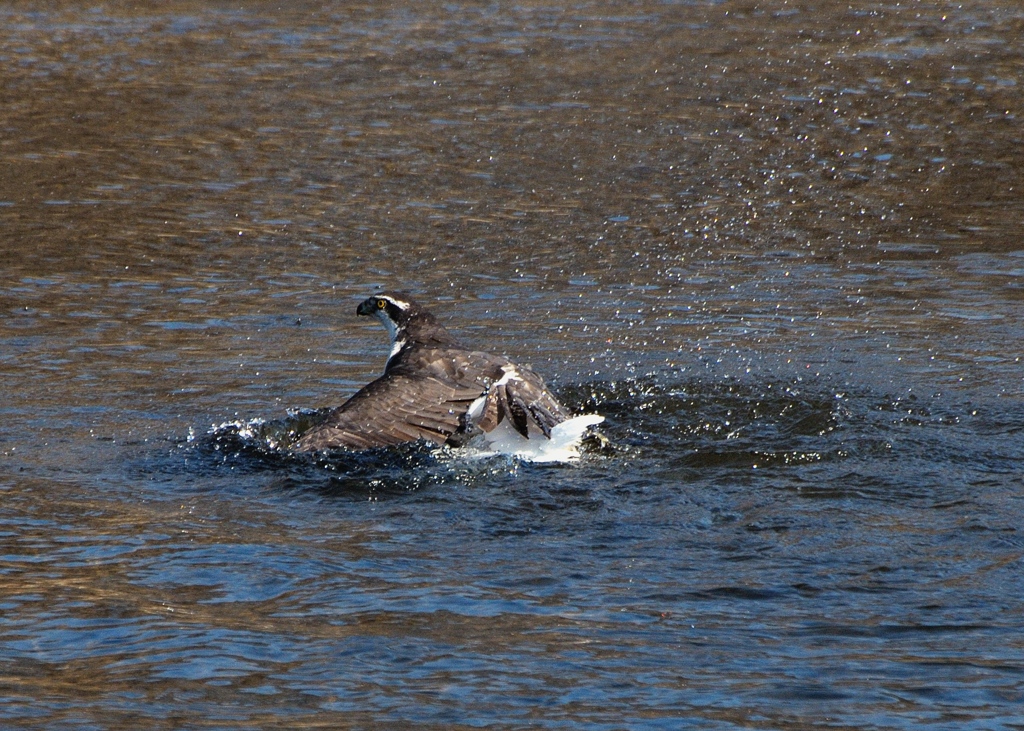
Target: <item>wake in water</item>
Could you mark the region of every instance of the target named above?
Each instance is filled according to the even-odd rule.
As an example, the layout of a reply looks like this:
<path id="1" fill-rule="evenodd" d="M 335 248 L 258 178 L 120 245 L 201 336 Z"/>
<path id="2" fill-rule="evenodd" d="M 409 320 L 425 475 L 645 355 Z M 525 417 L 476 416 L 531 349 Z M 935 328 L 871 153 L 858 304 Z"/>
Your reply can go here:
<path id="1" fill-rule="evenodd" d="M 493 484 L 539 462 L 537 469 L 544 470 L 578 464 L 613 453 L 609 440 L 592 428 L 604 419 L 598 416 L 576 417 L 555 426 L 549 439 L 534 433 L 528 441 L 512 429 L 498 428 L 477 437 L 461 447 L 440 446 L 426 440 L 361 450 L 342 448 L 319 452 L 299 452 L 292 448 L 302 435 L 328 417 L 330 409 L 291 411 L 285 418 L 270 420 L 260 418 L 226 421 L 209 428 L 205 433 L 193 432 L 176 446 L 174 453 L 183 457 L 188 470 L 208 475 L 264 474 L 271 478 L 277 489 L 313 489 L 323 494 L 360 496 L 375 499 L 388 494 L 401 494 L 432 486 Z M 148 464 L 147 470 L 179 470 L 182 464 L 176 459 L 177 466 Z M 547 471 L 546 484 L 554 477 Z"/>
<path id="2" fill-rule="evenodd" d="M 995 471 L 1019 471 L 1019 456 L 990 444 L 989 434 L 1019 433 L 1019 413 L 990 409 L 985 413 L 946 398 L 920 399 L 838 387 L 823 380 L 810 384 L 799 381 L 738 381 L 726 379 L 673 380 L 670 374 L 575 385 L 559 394 L 576 410 L 606 414 L 607 436 L 592 430 L 598 417 L 582 417 L 559 424 L 565 433 L 554 433 L 550 453 L 528 452 L 530 440 L 494 429 L 492 441 L 475 441 L 461 448 L 443 447 L 423 441 L 367 450 L 297 453 L 290 448 L 300 435 L 324 418 L 327 411 L 298 411 L 283 419 L 226 422 L 179 445 L 191 470 L 271 473 L 281 482 L 354 494 L 407 491 L 434 485 L 497 483 L 502 475 L 544 470 L 544 480 L 517 480 L 532 491 L 546 484 L 579 480 L 579 468 L 604 476 L 616 490 L 686 485 L 770 479 L 781 471 L 798 470 L 805 491 L 831 490 L 833 484 L 856 484 L 858 492 L 888 494 L 895 481 L 906 496 L 915 476 L 934 469 L 941 460 L 959 460 L 973 428 L 980 430 L 969 452 Z M 550 462 L 559 465 L 574 461 L 577 468 L 548 473 Z"/>

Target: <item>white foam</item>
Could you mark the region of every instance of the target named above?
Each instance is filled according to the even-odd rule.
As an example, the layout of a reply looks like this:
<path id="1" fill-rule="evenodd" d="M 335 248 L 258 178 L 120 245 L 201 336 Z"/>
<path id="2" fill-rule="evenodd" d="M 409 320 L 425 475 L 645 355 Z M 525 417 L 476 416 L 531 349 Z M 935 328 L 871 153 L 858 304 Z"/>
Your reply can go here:
<path id="1" fill-rule="evenodd" d="M 513 456 L 527 461 L 538 462 L 572 462 L 579 458 L 580 441 L 588 428 L 604 421 L 604 416 L 593 414 L 571 418 L 554 426 L 549 440 L 531 424 L 529 439 L 523 437 L 512 425 L 509 419 L 504 419 L 494 430 L 471 439 L 465 448 L 467 456 L 476 457 L 487 457 L 497 455 Z"/>
<path id="2" fill-rule="evenodd" d="M 241 420 L 225 421 L 211 426 L 207 433 L 211 435 L 214 435 L 234 429 L 238 436 L 244 439 L 257 439 L 259 430 L 266 422 L 263 418 L 257 417 L 247 420 Z M 189 441 L 192 441 L 191 435 Z"/>

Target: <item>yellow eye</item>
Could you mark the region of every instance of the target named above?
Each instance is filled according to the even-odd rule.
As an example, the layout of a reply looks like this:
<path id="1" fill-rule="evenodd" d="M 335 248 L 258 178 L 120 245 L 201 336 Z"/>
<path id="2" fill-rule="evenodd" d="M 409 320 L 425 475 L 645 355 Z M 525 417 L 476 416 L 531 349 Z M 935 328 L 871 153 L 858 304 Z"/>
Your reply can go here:
<path id="1" fill-rule="evenodd" d="M 380 309 L 384 309 L 386 306 L 386 301 L 382 299 L 378 299 L 377 302 L 377 308 Z"/>

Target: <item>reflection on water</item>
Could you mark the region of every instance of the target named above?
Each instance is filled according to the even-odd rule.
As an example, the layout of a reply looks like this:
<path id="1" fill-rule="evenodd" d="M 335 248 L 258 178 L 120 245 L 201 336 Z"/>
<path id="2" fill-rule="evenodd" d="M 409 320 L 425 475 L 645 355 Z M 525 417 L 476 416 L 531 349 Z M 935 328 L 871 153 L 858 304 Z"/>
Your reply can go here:
<path id="1" fill-rule="evenodd" d="M 16 728 L 245 728 L 397 725 L 660 727 L 1009 725 L 1018 719 L 1021 671 L 1022 326 L 1020 11 L 1014 3 L 768 8 L 737 2 L 670 4 L 356 5 L 9 5 L 0 10 L 0 210 L 4 276 L 0 281 L 0 488 L 1 726 Z M 561 467 L 466 459 L 418 446 L 325 462 L 275 450 L 272 431 L 340 401 L 379 372 L 387 353 L 382 333 L 353 317 L 357 301 L 383 286 L 413 291 L 468 342 L 532 363 L 574 408 L 604 413 L 615 451 Z"/>

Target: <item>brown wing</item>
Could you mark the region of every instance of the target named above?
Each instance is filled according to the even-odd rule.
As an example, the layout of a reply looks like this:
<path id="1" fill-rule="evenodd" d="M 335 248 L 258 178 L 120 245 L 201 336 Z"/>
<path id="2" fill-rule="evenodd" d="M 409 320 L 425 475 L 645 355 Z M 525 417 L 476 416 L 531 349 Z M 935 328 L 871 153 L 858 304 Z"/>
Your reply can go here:
<path id="1" fill-rule="evenodd" d="M 494 380 L 502 374 L 503 359 L 481 353 L 448 348 L 433 348 L 416 346 L 397 355 L 383 376 L 367 385 L 331 414 L 326 421 L 303 436 L 293 448 L 302 451 L 312 451 L 343 447 L 363 449 L 425 439 L 442 444 L 463 425 L 462 418 L 474 400 L 483 395 Z"/>
<path id="2" fill-rule="evenodd" d="M 442 444 L 460 427 L 460 418 L 485 389 L 480 387 L 461 387 L 430 377 L 413 377 L 388 374 L 367 385 L 329 416 L 327 421 L 311 430 L 295 444 L 294 449 L 301 451 L 316 451 L 342 447 L 364 449 L 424 439 Z"/>

